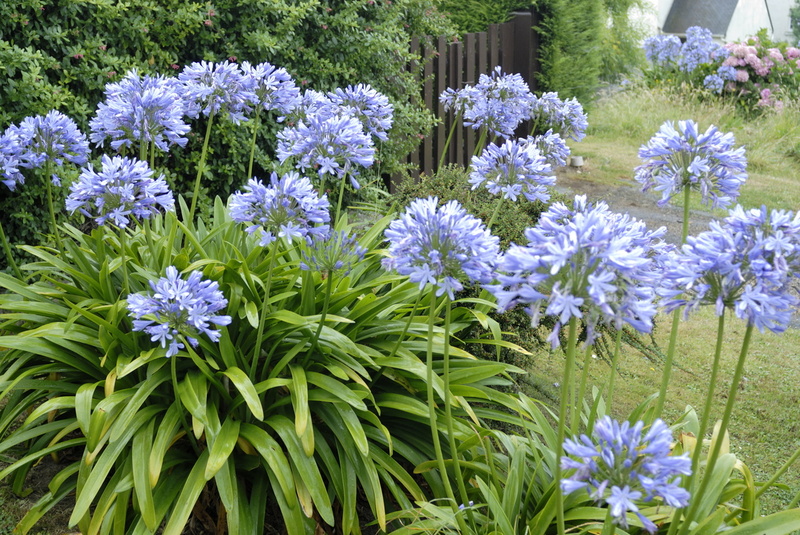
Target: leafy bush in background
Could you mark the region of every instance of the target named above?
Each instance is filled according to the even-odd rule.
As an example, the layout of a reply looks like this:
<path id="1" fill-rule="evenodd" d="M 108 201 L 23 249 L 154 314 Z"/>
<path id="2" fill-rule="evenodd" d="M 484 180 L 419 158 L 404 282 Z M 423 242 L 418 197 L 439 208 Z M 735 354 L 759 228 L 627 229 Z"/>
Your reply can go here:
<path id="1" fill-rule="evenodd" d="M 170 74 L 195 61 L 247 60 L 256 65 L 264 61 L 286 68 L 302 87 L 323 91 L 358 83 L 368 83 L 390 98 L 396 112 L 392 139 L 379 148 L 380 172 L 387 174 L 401 171 L 400 162 L 434 121 L 429 112 L 411 102 L 410 96 L 418 93 L 419 80 L 406 68 L 412 57 L 407 47 L 412 36 L 455 34 L 453 27 L 430 0 L 334 0 L 321 4 L 315 0 L 260 2 L 237 0 L 204 1 L 142 0 L 134 8 L 128 3 L 63 0 L 24 0 L 0 3 L 0 64 L 3 68 L 0 83 L 0 130 L 26 117 L 58 109 L 73 118 L 84 131 L 102 96 L 106 82 L 117 80 L 132 67 L 149 74 Z M 213 180 L 206 180 L 208 197 L 227 196 L 246 180 L 248 130 L 220 124 L 208 152 L 215 160 Z M 0 188 L 0 209 L 7 234 L 13 243 L 39 243 L 38 235 L 44 231 L 44 185 L 30 181 L 21 197 Z M 186 150 L 171 156 L 166 165 L 168 178 L 179 191 L 188 191 L 205 126 L 203 120 L 196 122 Z M 274 159 L 275 123 L 271 122 L 260 129 L 255 174 L 263 177 Z"/>

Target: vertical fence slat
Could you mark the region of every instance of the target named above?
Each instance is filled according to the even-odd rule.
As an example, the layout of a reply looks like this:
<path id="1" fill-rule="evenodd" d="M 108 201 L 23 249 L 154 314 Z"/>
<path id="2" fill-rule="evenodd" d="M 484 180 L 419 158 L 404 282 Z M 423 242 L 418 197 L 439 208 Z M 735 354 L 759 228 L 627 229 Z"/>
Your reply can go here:
<path id="1" fill-rule="evenodd" d="M 449 49 L 449 86 L 460 90 L 463 86 L 463 61 L 462 46 L 461 42 L 457 41 L 450 44 Z M 464 133 L 464 129 L 456 125 L 455 132 L 449 148 L 449 161 L 458 165 L 463 165 L 464 159 L 463 155 Z"/>
<path id="2" fill-rule="evenodd" d="M 435 55 L 435 50 L 430 47 L 424 47 L 424 63 L 423 74 L 424 78 L 423 91 L 426 108 L 430 110 L 436 109 L 436 104 L 439 96 L 434 94 L 433 66 L 433 62 Z M 428 175 L 432 174 L 435 164 L 433 160 L 434 156 L 433 145 L 433 131 L 431 135 L 425 136 L 422 145 L 422 172 Z"/>
<path id="3" fill-rule="evenodd" d="M 474 33 L 469 33 L 465 35 L 464 43 L 465 83 L 474 86 L 477 82 L 478 74 L 476 71 L 476 37 Z M 475 131 L 470 127 L 466 132 L 464 149 L 466 162 L 469 163 L 476 144 L 476 140 Z"/>
<path id="4" fill-rule="evenodd" d="M 487 36 L 489 43 L 489 69 L 493 69 L 495 66 L 500 64 L 500 24 L 490 24 L 488 29 Z"/>
<path id="5" fill-rule="evenodd" d="M 489 64 L 488 51 L 488 36 L 487 32 L 481 32 L 476 35 L 478 36 L 477 43 L 477 61 L 476 68 L 478 73 L 489 73 L 493 66 Z"/>
<path id="6" fill-rule="evenodd" d="M 515 50 L 514 49 L 514 38 L 515 24 L 512 22 L 506 22 L 501 25 L 500 37 L 501 39 L 500 64 L 502 67 L 504 72 L 508 72 L 510 68 L 514 65 Z"/>
<path id="7" fill-rule="evenodd" d="M 440 95 L 448 86 L 447 75 L 448 71 L 447 66 L 447 61 L 448 57 L 447 50 L 447 42 L 445 37 L 440 36 L 437 41 L 436 78 L 436 95 Z M 438 162 L 444 153 L 446 138 L 448 134 L 450 126 L 450 122 L 441 102 L 437 100 L 437 112 L 436 116 L 441 119 L 436 130 L 437 134 L 436 139 L 437 150 L 435 156 L 438 169 Z"/>

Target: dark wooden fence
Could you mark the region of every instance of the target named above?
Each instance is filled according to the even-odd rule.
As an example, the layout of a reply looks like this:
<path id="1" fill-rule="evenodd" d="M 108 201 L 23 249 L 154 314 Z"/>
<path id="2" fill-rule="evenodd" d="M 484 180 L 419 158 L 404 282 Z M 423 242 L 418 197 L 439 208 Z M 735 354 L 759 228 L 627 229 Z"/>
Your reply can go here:
<path id="1" fill-rule="evenodd" d="M 421 45 L 418 40 L 412 43 L 412 51 L 418 54 L 423 62 L 422 73 L 423 79 L 422 104 L 434 113 L 440 120 L 431 133 L 422 140 L 418 149 L 408 156 L 407 163 L 411 164 L 411 176 L 417 179 L 421 173 L 431 175 L 437 168 L 454 118 L 452 112 L 446 114 L 439 100 L 439 95 L 447 88 L 461 88 L 468 84 L 474 85 L 481 74 L 489 74 L 498 64 L 505 73 L 519 73 L 532 89 L 536 89 L 533 73 L 537 71 L 536 50 L 538 42 L 533 26 L 534 21 L 532 12 L 517 12 L 509 22 L 490 25 L 487 32 L 467 33 L 461 41 L 449 41 L 444 37 L 437 38 L 429 46 Z M 457 127 L 444 162 L 467 165 L 475 148 L 476 136 L 471 129 Z M 418 65 L 412 65 L 412 69 L 419 69 Z"/>

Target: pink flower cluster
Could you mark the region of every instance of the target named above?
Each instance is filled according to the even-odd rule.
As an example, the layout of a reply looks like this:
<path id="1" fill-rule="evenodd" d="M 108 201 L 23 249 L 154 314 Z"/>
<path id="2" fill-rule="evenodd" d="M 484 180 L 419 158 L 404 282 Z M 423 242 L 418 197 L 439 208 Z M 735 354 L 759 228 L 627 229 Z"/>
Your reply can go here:
<path id="1" fill-rule="evenodd" d="M 754 98 L 754 103 L 759 107 L 767 107 L 779 110 L 783 108 L 783 102 L 779 97 L 783 91 L 785 82 L 796 87 L 800 66 L 800 48 L 790 47 L 782 49 L 766 46 L 756 36 L 744 42 L 725 44 L 730 55 L 723 61 L 722 66 L 734 69 L 732 78 L 725 86 L 726 91 L 737 92 L 742 96 L 749 94 Z"/>

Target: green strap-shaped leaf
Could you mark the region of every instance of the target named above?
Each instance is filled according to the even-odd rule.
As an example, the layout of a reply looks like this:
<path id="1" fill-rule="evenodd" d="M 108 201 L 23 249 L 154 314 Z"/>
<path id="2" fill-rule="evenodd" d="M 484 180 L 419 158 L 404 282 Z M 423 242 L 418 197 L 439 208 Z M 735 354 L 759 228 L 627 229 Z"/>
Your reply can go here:
<path id="1" fill-rule="evenodd" d="M 173 503 L 175 504 L 172 510 L 165 528 L 162 535 L 181 535 L 185 528 L 186 523 L 201 493 L 207 482 L 204 476 L 209 453 L 205 449 L 198 458 L 190 473 L 186 479 L 182 490 L 179 496 Z"/>
<path id="2" fill-rule="evenodd" d="M 295 429 L 298 436 L 302 436 L 306 433 L 307 428 L 310 424 L 310 417 L 308 393 L 308 386 L 305 372 L 303 368 L 295 365 L 289 366 L 292 377 L 292 382 L 289 386 L 293 408 L 295 413 Z"/>
<path id="3" fill-rule="evenodd" d="M 231 367 L 222 373 L 229 378 L 241 395 L 250 411 L 256 419 L 263 421 L 264 417 L 263 407 L 257 393 L 255 386 L 244 371 L 237 367 Z"/>
<path id="4" fill-rule="evenodd" d="M 205 471 L 205 477 L 207 481 L 214 477 L 217 473 L 225 464 L 231 455 L 239 437 L 240 422 L 229 417 L 227 417 L 218 433 L 208 437 L 211 443 L 209 456 Z"/>
<path id="5" fill-rule="evenodd" d="M 150 453 L 153 441 L 155 418 L 134 435 L 131 448 L 132 472 L 135 493 L 141 515 L 148 529 L 154 532 L 158 526 L 155 513 L 155 508 L 149 474 Z"/>
<path id="6" fill-rule="evenodd" d="M 201 422 L 206 423 L 206 401 L 208 390 L 208 385 L 205 376 L 197 372 L 192 373 L 187 373 L 183 381 L 179 383 L 177 388 L 179 397 L 183 405 L 191 414 Z"/>
<path id="7" fill-rule="evenodd" d="M 322 478 L 314 458 L 307 455 L 297 435 L 293 424 L 285 417 L 281 415 L 274 415 L 264 421 L 277 432 L 284 444 L 289 457 L 308 490 L 321 517 L 330 525 L 334 525 L 334 517 L 326 486 Z"/>
<path id="8" fill-rule="evenodd" d="M 75 525 L 88 512 L 91 505 L 116 462 L 120 454 L 130 446 L 130 441 L 138 429 L 162 411 L 157 405 L 145 408 L 138 412 L 126 431 L 118 440 L 108 445 L 100 454 L 93 466 L 83 465 L 81 469 L 82 473 L 89 472 L 85 479 L 79 479 L 79 486 L 76 493 L 76 502 L 70 519 L 69 526 Z"/>
<path id="9" fill-rule="evenodd" d="M 800 509 L 796 508 L 782 511 L 766 516 L 757 518 L 725 531 L 726 535 L 785 535 L 800 530 Z"/>
<path id="10" fill-rule="evenodd" d="M 287 497 L 287 506 L 292 507 L 298 506 L 295 498 L 296 491 L 292 473 L 289 467 L 289 462 L 279 444 L 263 429 L 251 424 L 243 423 L 240 427 L 240 436 L 249 442 L 259 453 L 270 468 L 271 468 L 283 494 Z M 293 500 L 289 497 L 295 497 Z"/>
<path id="11" fill-rule="evenodd" d="M 179 429 L 181 416 L 183 410 L 179 400 L 175 400 L 172 405 L 168 408 L 157 430 L 155 439 L 153 440 L 148 463 L 149 483 L 151 488 L 155 487 L 159 480 L 164 459 L 167 451 L 175 439 Z"/>

